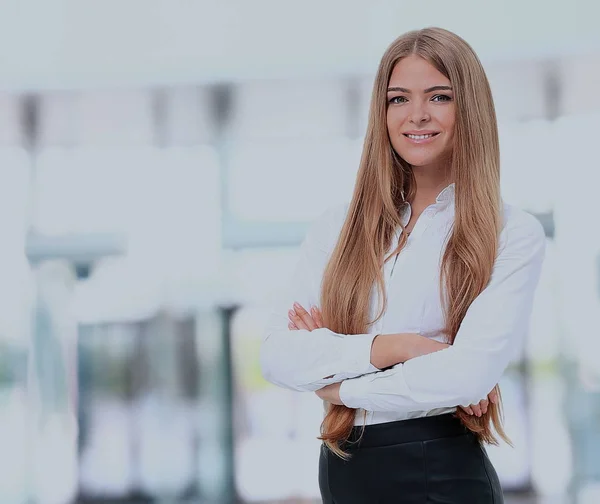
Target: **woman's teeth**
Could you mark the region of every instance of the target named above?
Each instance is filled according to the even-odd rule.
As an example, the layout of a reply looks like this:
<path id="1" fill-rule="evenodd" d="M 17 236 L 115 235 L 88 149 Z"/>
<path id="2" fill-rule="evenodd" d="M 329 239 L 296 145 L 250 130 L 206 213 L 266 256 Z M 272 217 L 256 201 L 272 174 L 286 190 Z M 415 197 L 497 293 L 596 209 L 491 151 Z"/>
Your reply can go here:
<path id="1" fill-rule="evenodd" d="M 435 136 L 437 133 L 433 134 L 423 135 L 415 135 L 407 134 L 406 136 L 412 139 L 420 140 L 423 139 L 429 138 Z"/>

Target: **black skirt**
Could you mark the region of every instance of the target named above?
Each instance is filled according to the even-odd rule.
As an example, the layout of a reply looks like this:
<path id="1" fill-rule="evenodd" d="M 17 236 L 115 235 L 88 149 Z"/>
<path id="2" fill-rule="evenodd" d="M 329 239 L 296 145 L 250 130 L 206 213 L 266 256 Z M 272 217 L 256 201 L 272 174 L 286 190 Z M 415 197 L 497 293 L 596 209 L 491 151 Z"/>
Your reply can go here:
<path id="1" fill-rule="evenodd" d="M 346 461 L 333 454 L 323 443 L 319 463 L 319 485 L 324 504 L 500 504 L 504 503 L 499 478 L 484 449 L 474 435 L 463 427 L 453 413 L 366 426 L 362 440 L 357 443 L 362 427 L 354 427 L 349 441 L 343 448 L 351 454 L 350 460 Z"/>

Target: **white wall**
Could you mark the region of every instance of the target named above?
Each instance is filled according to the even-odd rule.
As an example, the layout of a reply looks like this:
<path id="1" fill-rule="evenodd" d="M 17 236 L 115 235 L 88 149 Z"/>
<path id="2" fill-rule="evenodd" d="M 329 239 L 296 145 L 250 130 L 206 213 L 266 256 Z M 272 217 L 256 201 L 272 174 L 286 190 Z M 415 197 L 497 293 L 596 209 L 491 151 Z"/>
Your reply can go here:
<path id="1" fill-rule="evenodd" d="M 596 0 L 511 0 L 493 1 L 471 0 L 412 2 L 393 0 L 306 0 L 299 2 L 280 0 L 235 1 L 231 0 L 0 0 L 0 85 L 6 89 L 124 85 L 136 86 L 147 83 L 178 83 L 254 77 L 290 77 L 294 75 L 339 74 L 349 71 L 371 74 L 386 46 L 398 35 L 410 29 L 439 25 L 455 31 L 471 43 L 484 60 L 516 59 L 594 50 L 600 47 L 600 32 L 596 29 L 600 5 Z"/>

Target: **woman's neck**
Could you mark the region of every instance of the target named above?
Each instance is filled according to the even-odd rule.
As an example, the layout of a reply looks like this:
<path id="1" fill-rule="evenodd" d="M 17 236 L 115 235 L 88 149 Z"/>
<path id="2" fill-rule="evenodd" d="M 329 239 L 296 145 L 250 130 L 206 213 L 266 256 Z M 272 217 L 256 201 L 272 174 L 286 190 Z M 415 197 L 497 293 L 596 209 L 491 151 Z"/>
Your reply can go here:
<path id="1" fill-rule="evenodd" d="M 418 212 L 425 209 L 428 206 L 436 202 L 437 198 L 444 188 L 445 188 L 452 183 L 448 178 L 434 180 L 430 179 L 424 179 L 420 180 L 416 177 L 417 186 L 415 195 L 413 199 L 410 203 L 413 210 Z"/>

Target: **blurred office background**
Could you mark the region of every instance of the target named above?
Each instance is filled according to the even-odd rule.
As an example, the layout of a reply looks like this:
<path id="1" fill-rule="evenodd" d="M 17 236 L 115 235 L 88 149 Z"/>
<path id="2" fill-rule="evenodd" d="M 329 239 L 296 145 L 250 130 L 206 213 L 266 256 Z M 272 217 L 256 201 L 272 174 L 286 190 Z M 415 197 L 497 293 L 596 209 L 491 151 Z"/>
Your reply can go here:
<path id="1" fill-rule="evenodd" d="M 318 503 L 317 462 L 322 405 L 316 396 L 279 390 L 262 380 L 257 358 L 266 313 L 281 281 L 289 274 L 308 224 L 330 206 L 350 199 L 360 154 L 374 72 L 385 48 L 399 33 L 433 24 L 458 32 L 477 50 L 491 79 L 500 125 L 504 199 L 537 215 L 547 231 L 548 251 L 528 338 L 502 381 L 507 430 L 515 445 L 489 449 L 510 502 L 600 503 L 600 167 L 598 156 L 600 61 L 599 4 L 595 1 L 497 1 L 413 2 L 393 0 L 339 2 L 102 0 L 1 0 L 0 13 L 0 502 L 14 504 L 90 502 Z"/>

